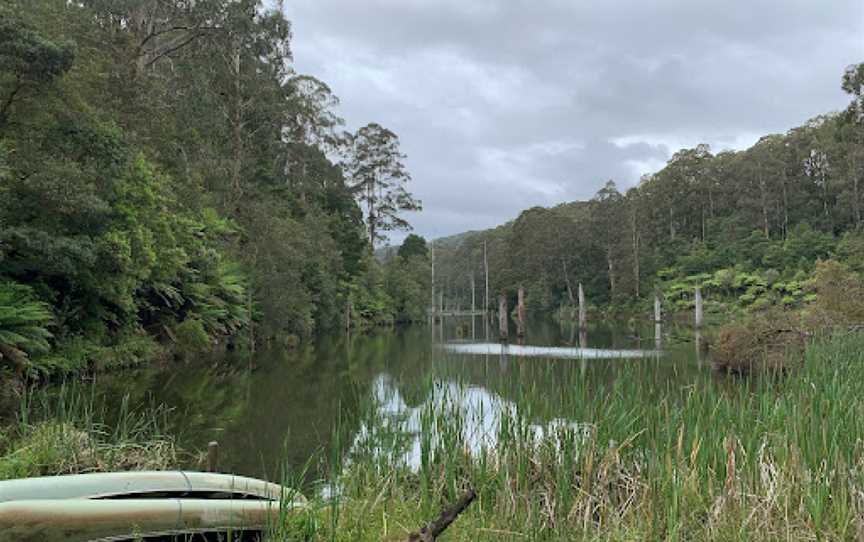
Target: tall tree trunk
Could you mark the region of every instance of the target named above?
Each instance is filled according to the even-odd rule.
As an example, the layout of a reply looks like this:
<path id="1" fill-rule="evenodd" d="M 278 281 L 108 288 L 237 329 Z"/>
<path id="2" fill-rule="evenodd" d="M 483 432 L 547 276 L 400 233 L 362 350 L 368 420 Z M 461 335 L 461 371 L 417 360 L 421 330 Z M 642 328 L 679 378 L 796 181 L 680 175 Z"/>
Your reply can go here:
<path id="1" fill-rule="evenodd" d="M 375 190 L 374 183 L 369 183 L 367 186 L 367 198 L 368 220 L 368 226 L 370 246 L 374 251 L 376 231 L 376 220 Z"/>
<path id="2" fill-rule="evenodd" d="M 231 183 L 235 202 L 239 200 L 242 196 L 242 164 L 244 156 L 243 127 L 242 113 L 243 113 L 241 76 L 241 63 L 239 43 L 235 43 L 235 49 L 232 60 L 234 80 L 234 99 L 232 121 L 233 156 L 231 174 Z"/>
<path id="3" fill-rule="evenodd" d="M 785 164 L 782 168 L 781 179 L 783 212 L 783 236 L 784 240 L 788 237 L 789 221 L 788 186 L 787 188 L 788 179 L 785 167 Z"/>
<path id="4" fill-rule="evenodd" d="M 856 149 L 852 148 L 850 152 L 851 154 L 851 176 L 853 184 L 853 210 L 856 227 L 861 226 L 861 215 L 859 189 L 859 173 L 857 165 Z"/>
<path id="5" fill-rule="evenodd" d="M 770 239 L 769 218 L 767 199 L 767 184 L 765 180 L 764 168 L 761 164 L 757 164 L 758 171 L 757 176 L 757 181 L 760 192 L 760 199 L 763 227 L 763 231 L 766 239 Z"/>
<path id="6" fill-rule="evenodd" d="M 566 259 L 562 257 L 563 274 L 564 274 L 565 283 L 571 305 L 571 306 L 575 306 L 575 299 L 571 283 L 569 277 L 568 269 L 567 268 Z"/>
<path id="7" fill-rule="evenodd" d="M 631 235 L 633 255 L 633 270 L 635 286 L 635 295 L 637 299 L 640 297 L 640 259 L 639 257 L 640 235 L 638 228 L 637 215 L 634 202 L 631 206 L 632 206 L 630 218 L 631 218 Z"/>
<path id="8" fill-rule="evenodd" d="M 610 246 L 607 250 L 607 261 L 609 277 L 610 291 L 610 299 L 615 297 L 616 288 L 615 273 L 614 264 Z"/>
<path id="9" fill-rule="evenodd" d="M 670 202 L 669 211 L 669 218 L 670 240 L 674 241 L 675 236 L 674 219 L 674 209 L 672 204 Z"/>
<path id="10" fill-rule="evenodd" d="M 638 231 L 634 231 L 633 238 L 633 254 L 634 262 L 633 267 L 635 287 L 635 295 L 637 299 L 640 298 L 641 290 L 641 277 L 639 253 L 640 239 L 640 235 Z"/>

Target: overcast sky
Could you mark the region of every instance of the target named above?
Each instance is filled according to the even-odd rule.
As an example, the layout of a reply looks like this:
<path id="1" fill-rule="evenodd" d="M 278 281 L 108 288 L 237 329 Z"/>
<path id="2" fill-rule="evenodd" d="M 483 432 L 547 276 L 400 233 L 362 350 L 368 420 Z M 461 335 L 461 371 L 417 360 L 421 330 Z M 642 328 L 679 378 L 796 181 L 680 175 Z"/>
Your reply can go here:
<path id="1" fill-rule="evenodd" d="M 622 189 L 634 185 L 642 174 L 658 170 L 677 149 L 706 141 L 714 150 L 746 148 L 762 135 L 787 130 L 820 113 L 842 109 L 848 101 L 839 86 L 846 65 L 864 60 L 864 0 L 285 0 L 284 9 L 294 25 L 293 47 L 297 71 L 325 80 L 342 102 L 338 111 L 352 130 L 375 121 L 399 134 L 413 180 L 409 189 L 423 201 L 424 212 L 408 216 L 418 234 L 431 238 L 502 224 L 528 207 L 591 198 L 607 179 L 614 179 Z"/>

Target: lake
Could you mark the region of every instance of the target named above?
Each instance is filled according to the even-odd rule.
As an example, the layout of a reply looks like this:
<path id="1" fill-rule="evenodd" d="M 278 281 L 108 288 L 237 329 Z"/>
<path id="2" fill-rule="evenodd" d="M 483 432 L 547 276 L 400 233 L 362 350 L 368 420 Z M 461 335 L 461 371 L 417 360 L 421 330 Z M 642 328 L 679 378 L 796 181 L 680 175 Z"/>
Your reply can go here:
<path id="1" fill-rule="evenodd" d="M 596 389 L 612 386 L 624 369 L 639 365 L 638 376 L 687 385 L 711 372 L 691 329 L 685 326 L 663 326 L 660 344 L 655 339 L 655 324 L 597 322 L 580 335 L 571 324 L 531 316 L 524 341 L 513 338 L 509 347 L 501 347 L 492 331 L 488 341 L 482 320 L 452 319 L 441 326 L 414 326 L 354 335 L 327 335 L 298 349 L 272 348 L 261 350 L 249 358 L 220 357 L 98 376 L 99 399 L 116 406 L 126 395 L 132 405 L 164 404 L 171 409 L 167 417 L 169 429 L 186 450 L 204 450 L 210 440 L 220 442 L 220 470 L 278 481 L 284 468 L 296 473 L 305 469 L 307 482 L 320 475 L 323 462 L 356 446 L 365 446 L 381 424 L 395 427 L 394 420 L 398 420 L 403 439 L 380 447 L 382 453 L 400 453 L 409 464 L 418 462 L 417 434 L 423 409 L 441 407 L 444 401 L 462 411 L 471 447 L 494 446 L 495 428 L 503 416 L 527 415 L 539 433 L 558 424 L 579 424 L 567 406 L 567 389 L 576 380 Z"/>

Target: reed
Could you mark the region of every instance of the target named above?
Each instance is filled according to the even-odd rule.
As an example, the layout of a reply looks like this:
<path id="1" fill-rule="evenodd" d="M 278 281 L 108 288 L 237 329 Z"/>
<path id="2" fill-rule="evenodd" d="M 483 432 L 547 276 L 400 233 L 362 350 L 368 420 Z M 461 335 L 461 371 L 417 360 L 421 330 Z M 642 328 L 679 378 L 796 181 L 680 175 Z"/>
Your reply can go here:
<path id="1" fill-rule="evenodd" d="M 139 470 L 158 470 L 176 467 L 182 460 L 173 439 L 166 433 L 168 409 L 156 405 L 132 409 L 126 396 L 112 411 L 103 401 L 98 401 L 94 385 L 64 384 L 55 389 L 35 388 L 24 393 L 13 416 L 0 425 L 0 479 L 102 471 Z"/>
<path id="2" fill-rule="evenodd" d="M 285 527 L 276 540 L 399 540 L 425 523 L 469 485 L 478 491 L 478 499 L 447 532 L 447 540 L 761 540 L 794 539 L 845 540 L 859 538 L 864 532 L 864 372 L 864 335 L 853 334 L 822 340 L 807 347 L 802 366 L 789 374 L 745 379 L 704 374 L 685 387 L 656 377 L 650 363 L 623 363 L 604 387 L 590 386 L 577 374 L 564 379 L 555 393 L 539 392 L 522 373 L 528 365 L 515 366 L 507 377 L 512 403 L 465 408 L 473 400 L 470 385 L 434 382 L 430 400 L 413 413 L 382 409 L 380 397 L 355 414 L 363 418 L 361 436 L 351 442 L 341 441 L 340 467 L 326 483 L 339 490 L 313 498 L 308 510 L 290 521 L 302 527 L 302 536 Z M 545 411 L 566 413 L 562 419 L 548 417 Z"/>

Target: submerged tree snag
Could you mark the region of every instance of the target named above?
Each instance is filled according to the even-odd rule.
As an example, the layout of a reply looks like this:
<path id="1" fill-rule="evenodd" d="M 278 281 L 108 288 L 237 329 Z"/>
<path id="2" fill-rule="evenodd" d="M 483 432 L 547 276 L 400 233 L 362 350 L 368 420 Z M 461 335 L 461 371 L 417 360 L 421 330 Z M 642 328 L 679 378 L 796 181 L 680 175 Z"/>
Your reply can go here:
<path id="1" fill-rule="evenodd" d="M 472 489 L 470 489 L 462 495 L 455 505 L 446 509 L 433 521 L 419 531 L 411 533 L 406 540 L 406 542 L 434 542 L 457 518 L 476 498 L 476 492 Z"/>

